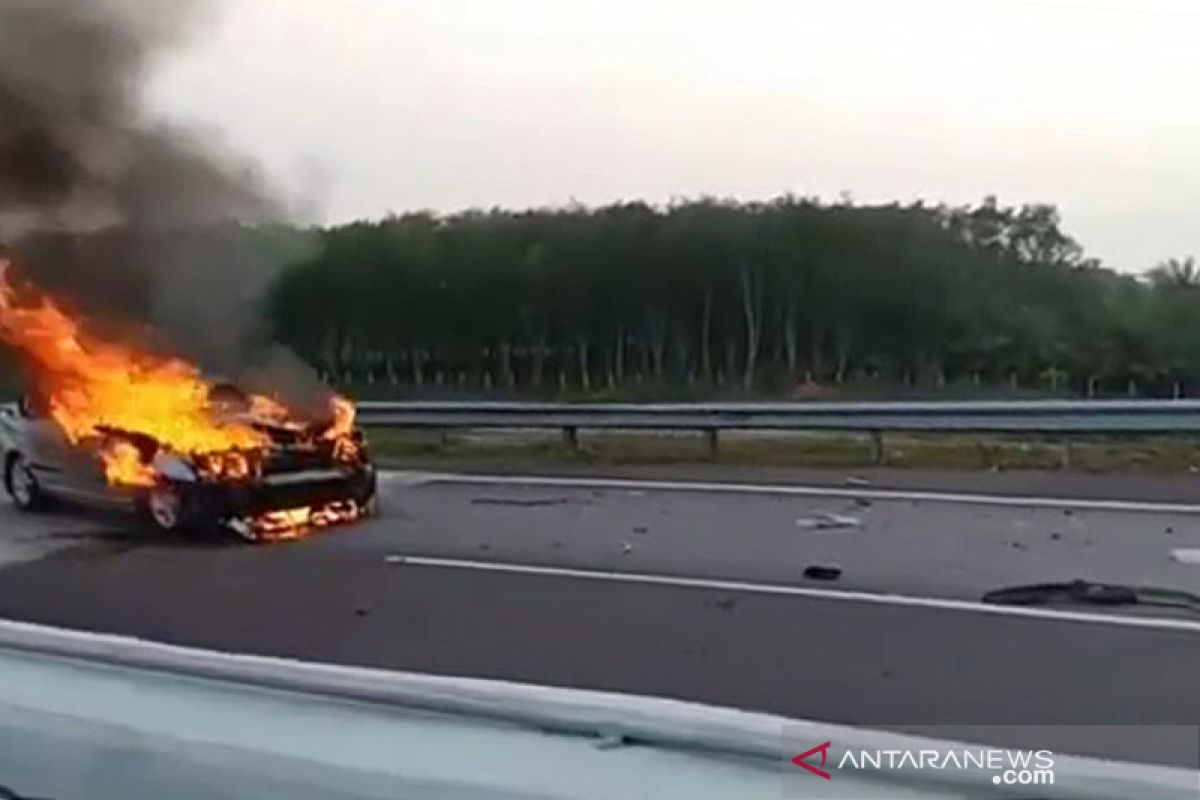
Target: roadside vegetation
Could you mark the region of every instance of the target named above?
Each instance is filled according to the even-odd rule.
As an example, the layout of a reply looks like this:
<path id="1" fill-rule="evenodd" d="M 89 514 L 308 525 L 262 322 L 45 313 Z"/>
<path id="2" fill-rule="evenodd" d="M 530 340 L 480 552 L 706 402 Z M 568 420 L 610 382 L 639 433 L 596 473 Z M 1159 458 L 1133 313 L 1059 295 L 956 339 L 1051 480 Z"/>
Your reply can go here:
<path id="1" fill-rule="evenodd" d="M 1068 469 L 1089 472 L 1200 473 L 1200 440 L 1192 437 L 1098 437 L 1072 440 L 1069 444 L 1053 439 L 989 435 L 887 435 L 882 464 L 876 464 L 868 436 L 832 433 L 723 433 L 715 454 L 702 434 L 651 432 L 580 432 L 577 450 L 568 445 L 557 432 L 452 432 L 380 430 L 370 431 L 371 455 L 387 466 L 431 468 L 441 464 L 469 463 L 586 464 L 606 465 L 715 463 L 746 466 L 848 469 L 875 466 L 921 469 L 968 470 Z"/>
<path id="2" fill-rule="evenodd" d="M 578 399 L 695 398 L 726 396 L 823 397 L 855 396 L 1200 395 L 1200 271 L 1191 259 L 1170 260 L 1141 276 L 1118 273 L 1089 258 L 1062 228 L 1058 212 L 1049 205 L 1003 206 L 990 198 L 975 206 L 863 205 L 784 196 L 766 204 L 695 200 L 655 208 L 641 203 L 531 211 L 478 211 L 449 216 L 415 214 L 324 229 L 312 254 L 284 272 L 270 299 L 275 334 L 336 382 L 373 396 L 536 396 Z"/>

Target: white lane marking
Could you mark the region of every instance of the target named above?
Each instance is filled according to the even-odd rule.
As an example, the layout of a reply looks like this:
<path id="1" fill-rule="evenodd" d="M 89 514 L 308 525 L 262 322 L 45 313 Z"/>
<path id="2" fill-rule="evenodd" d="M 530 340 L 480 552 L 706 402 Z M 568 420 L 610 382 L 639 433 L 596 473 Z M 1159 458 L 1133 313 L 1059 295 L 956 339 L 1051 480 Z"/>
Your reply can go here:
<path id="1" fill-rule="evenodd" d="M 489 485 L 509 485 L 556 488 L 604 489 L 638 491 L 669 491 L 813 497 L 855 498 L 902 501 L 920 501 L 1022 508 L 1045 508 L 1144 513 L 1200 514 L 1200 505 L 1142 501 L 1018 496 L 879 489 L 737 483 L 652 480 L 607 478 L 496 475 L 458 473 L 424 473 L 416 484 L 443 483 Z"/>
<path id="2" fill-rule="evenodd" d="M 1181 564 L 1193 566 L 1200 566 L 1200 549 L 1190 548 L 1178 548 L 1171 551 L 1170 555 L 1171 559 Z"/>
<path id="3" fill-rule="evenodd" d="M 448 473 L 406 470 L 379 470 L 376 477 L 380 483 L 385 485 L 418 486 L 437 481 L 447 477 Z"/>
<path id="4" fill-rule="evenodd" d="M 413 556 L 393 556 L 387 562 L 392 565 L 467 570 L 547 577 L 561 577 L 612 583 L 638 584 L 680 588 L 704 589 L 860 603 L 974 613 L 996 616 L 1074 622 L 1124 627 L 1159 629 L 1200 633 L 1200 622 L 1185 620 L 1096 614 L 1084 612 L 986 604 L 978 602 L 903 595 L 836 590 L 702 578 L 692 578 L 650 573 L 636 573 L 541 566 L 527 564 Z"/>

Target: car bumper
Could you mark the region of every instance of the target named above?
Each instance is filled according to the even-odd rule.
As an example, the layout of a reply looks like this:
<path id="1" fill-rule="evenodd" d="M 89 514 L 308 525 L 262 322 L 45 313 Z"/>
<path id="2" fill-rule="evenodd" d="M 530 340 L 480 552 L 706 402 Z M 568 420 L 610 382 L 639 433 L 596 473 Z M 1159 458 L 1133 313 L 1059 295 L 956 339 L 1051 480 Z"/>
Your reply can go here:
<path id="1" fill-rule="evenodd" d="M 208 516 L 223 520 L 253 517 L 272 512 L 305 507 L 318 507 L 351 500 L 361 506 L 366 505 L 375 496 L 376 476 L 373 466 L 365 466 L 354 470 L 318 470 L 270 475 L 257 482 L 246 484 L 196 484 L 193 488 L 193 502 Z"/>

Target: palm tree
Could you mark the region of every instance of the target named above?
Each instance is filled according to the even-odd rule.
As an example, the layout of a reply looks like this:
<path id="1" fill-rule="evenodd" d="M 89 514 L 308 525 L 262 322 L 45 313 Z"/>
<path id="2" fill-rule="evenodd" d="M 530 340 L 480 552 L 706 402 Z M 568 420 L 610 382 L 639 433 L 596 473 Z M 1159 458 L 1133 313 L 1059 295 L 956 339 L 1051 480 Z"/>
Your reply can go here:
<path id="1" fill-rule="evenodd" d="M 1172 288 L 1184 288 L 1200 286 L 1200 267 L 1193 256 L 1188 256 L 1181 259 L 1173 258 L 1168 259 L 1152 269 L 1149 273 L 1150 281 L 1156 286 Z"/>

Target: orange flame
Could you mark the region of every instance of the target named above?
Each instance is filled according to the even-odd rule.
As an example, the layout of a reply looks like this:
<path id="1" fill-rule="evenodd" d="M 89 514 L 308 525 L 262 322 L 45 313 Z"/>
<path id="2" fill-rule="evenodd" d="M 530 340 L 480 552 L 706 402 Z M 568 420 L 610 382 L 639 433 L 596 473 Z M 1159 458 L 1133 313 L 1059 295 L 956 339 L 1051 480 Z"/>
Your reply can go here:
<path id="1" fill-rule="evenodd" d="M 157 481 L 155 471 L 143 462 L 140 452 L 132 444 L 122 441 L 117 441 L 108 446 L 102 451 L 105 455 L 104 466 L 107 480 L 112 484 L 134 486 L 153 487 Z"/>
<path id="2" fill-rule="evenodd" d="M 343 398 L 334 396 L 331 400 L 332 423 L 325 433 L 323 438 L 334 441 L 334 454 L 337 459 L 343 462 L 352 462 L 361 458 L 361 449 L 352 437 L 356 415 L 356 411 L 352 403 Z"/>
<path id="3" fill-rule="evenodd" d="M 365 511 L 355 502 L 351 500 L 332 503 L 316 507 L 301 507 L 267 512 L 251 520 L 250 524 L 257 537 L 267 539 L 289 539 L 298 537 L 310 530 L 319 529 L 352 522 L 360 518 Z"/>
<path id="4" fill-rule="evenodd" d="M 210 478 L 234 481 L 252 475 L 253 467 L 247 453 L 259 452 L 271 444 L 270 436 L 249 423 L 220 413 L 209 400 L 210 385 L 195 366 L 182 360 L 143 352 L 130 346 L 95 336 L 43 293 L 23 286 L 18 289 L 9 279 L 8 262 L 0 258 L 0 339 L 25 353 L 33 363 L 38 388 L 46 401 L 46 411 L 73 445 L 96 440 L 108 480 L 116 485 L 149 486 L 156 480 L 145 453 L 121 437 L 121 433 L 146 436 L 161 449 L 195 458 Z M 353 405 L 339 398 L 333 409 L 335 420 L 328 437 L 354 445 L 350 439 L 354 418 Z M 270 398 L 251 396 L 251 414 L 282 423 L 292 419 L 288 409 Z"/>

